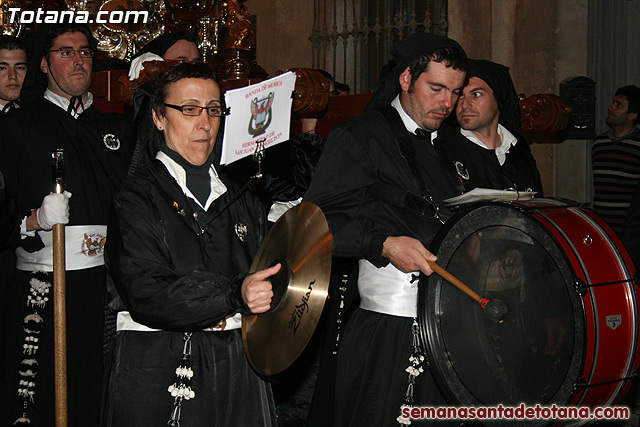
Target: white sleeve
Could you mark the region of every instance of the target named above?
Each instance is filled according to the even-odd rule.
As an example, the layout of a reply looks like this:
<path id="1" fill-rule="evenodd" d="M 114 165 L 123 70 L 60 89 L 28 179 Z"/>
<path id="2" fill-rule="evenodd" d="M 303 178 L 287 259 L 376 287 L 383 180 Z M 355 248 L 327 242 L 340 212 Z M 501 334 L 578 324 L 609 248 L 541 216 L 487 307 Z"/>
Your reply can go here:
<path id="1" fill-rule="evenodd" d="M 130 81 L 132 81 L 138 78 L 141 72 L 144 68 L 143 63 L 147 61 L 163 61 L 163 58 L 151 52 L 147 52 L 132 60 L 128 74 Z"/>

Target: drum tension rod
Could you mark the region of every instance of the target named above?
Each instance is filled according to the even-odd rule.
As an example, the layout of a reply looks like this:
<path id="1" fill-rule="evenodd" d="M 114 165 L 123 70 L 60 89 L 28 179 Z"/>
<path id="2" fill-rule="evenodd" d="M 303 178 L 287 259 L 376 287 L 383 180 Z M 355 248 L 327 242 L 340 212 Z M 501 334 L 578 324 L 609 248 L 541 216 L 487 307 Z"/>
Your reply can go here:
<path id="1" fill-rule="evenodd" d="M 581 296 L 585 295 L 588 288 L 601 286 L 605 286 L 617 284 L 628 283 L 632 283 L 638 287 L 638 282 L 637 278 L 616 281 L 588 284 L 583 280 L 579 278 L 575 280 L 574 285 L 577 291 Z"/>
<path id="2" fill-rule="evenodd" d="M 575 385 L 574 383 L 573 390 L 575 394 L 580 390 L 598 386 L 624 381 L 633 381 L 637 379 L 639 373 L 635 372 L 630 376 L 621 378 L 602 382 L 598 383 L 588 383 L 581 377 Z"/>

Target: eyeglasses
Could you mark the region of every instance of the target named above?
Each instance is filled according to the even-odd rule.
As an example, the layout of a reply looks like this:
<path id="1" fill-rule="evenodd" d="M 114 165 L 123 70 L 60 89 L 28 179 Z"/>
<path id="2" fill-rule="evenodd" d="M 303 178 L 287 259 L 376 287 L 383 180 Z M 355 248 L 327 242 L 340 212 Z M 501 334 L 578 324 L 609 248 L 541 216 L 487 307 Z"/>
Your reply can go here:
<path id="1" fill-rule="evenodd" d="M 54 52 L 58 52 L 61 58 L 69 59 L 75 57 L 76 51 L 80 56 L 82 58 L 87 59 L 93 57 L 94 51 L 88 48 L 75 49 L 64 47 L 62 48 L 48 51 L 49 53 Z"/>
<path id="2" fill-rule="evenodd" d="M 179 111 L 186 116 L 200 116 L 205 108 L 207 113 L 210 117 L 218 117 L 225 116 L 230 114 L 230 107 L 225 108 L 221 106 L 203 107 L 202 106 L 188 105 L 183 106 L 168 104 L 164 103 L 165 106 Z"/>
<path id="3" fill-rule="evenodd" d="M 410 192 L 406 192 L 402 204 L 404 206 L 414 210 L 426 217 L 436 219 L 444 225 L 445 222 L 439 211 L 440 209 L 433 199 L 430 194 L 429 194 L 424 197 L 418 195 Z"/>

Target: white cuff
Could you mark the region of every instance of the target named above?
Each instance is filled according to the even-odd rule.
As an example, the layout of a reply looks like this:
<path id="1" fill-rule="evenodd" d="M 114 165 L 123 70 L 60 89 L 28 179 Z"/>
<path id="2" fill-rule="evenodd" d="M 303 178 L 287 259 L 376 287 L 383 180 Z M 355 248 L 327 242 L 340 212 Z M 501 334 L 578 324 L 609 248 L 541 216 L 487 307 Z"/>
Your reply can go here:
<path id="1" fill-rule="evenodd" d="M 272 205 L 268 214 L 268 221 L 272 222 L 276 222 L 285 212 L 301 203 L 303 198 L 298 199 L 284 202 L 276 201 Z"/>
<path id="2" fill-rule="evenodd" d="M 36 230 L 28 231 L 27 232 L 26 226 L 27 216 L 26 216 L 22 219 L 20 227 L 20 233 L 21 239 L 24 239 L 28 237 L 35 237 L 36 233 Z"/>

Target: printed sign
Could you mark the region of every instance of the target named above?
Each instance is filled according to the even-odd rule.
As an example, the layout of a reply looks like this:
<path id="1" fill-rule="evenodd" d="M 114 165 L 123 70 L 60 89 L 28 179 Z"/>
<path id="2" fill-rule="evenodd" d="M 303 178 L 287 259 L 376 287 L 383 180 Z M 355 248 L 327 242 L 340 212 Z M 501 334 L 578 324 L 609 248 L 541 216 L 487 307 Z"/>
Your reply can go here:
<path id="1" fill-rule="evenodd" d="M 225 92 L 225 105 L 230 108 L 230 115 L 226 117 L 224 131 L 221 164 L 228 164 L 255 153 L 257 141 L 264 140 L 264 149 L 289 139 L 292 98 L 296 76 L 294 72 L 288 72 L 268 80 L 249 86 Z"/>

